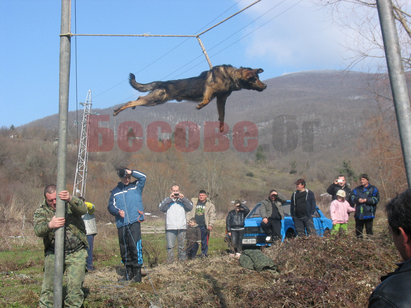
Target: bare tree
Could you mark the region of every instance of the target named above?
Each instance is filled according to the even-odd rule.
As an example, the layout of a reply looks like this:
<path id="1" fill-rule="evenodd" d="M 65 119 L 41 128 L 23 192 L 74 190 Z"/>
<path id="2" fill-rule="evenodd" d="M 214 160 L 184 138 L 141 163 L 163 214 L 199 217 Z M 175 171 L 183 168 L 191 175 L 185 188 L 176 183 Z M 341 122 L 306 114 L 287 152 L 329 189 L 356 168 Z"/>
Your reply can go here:
<path id="1" fill-rule="evenodd" d="M 238 194 L 238 182 L 240 167 L 239 169 L 240 163 L 235 155 L 231 152 L 227 151 L 228 152 L 212 153 L 200 153 L 194 157 L 190 157 L 190 176 L 192 183 L 196 186 L 197 190 L 203 189 L 207 191 L 210 197 L 216 206 L 218 211 L 227 211 L 231 201 L 240 197 Z"/>
<path id="2" fill-rule="evenodd" d="M 332 17 L 332 19 L 342 30 L 346 37 L 346 49 L 351 52 L 352 56 L 348 58 L 348 69 L 351 69 L 362 62 L 372 66 L 381 70 L 385 71 L 384 49 L 377 10 L 377 5 L 375 0 L 314 0 L 315 3 L 326 8 Z M 411 69 L 411 59 L 410 55 L 411 51 L 411 6 L 409 0 L 392 0 L 394 14 L 396 21 L 396 25 L 400 43 L 402 57 L 405 70 Z"/>
<path id="3" fill-rule="evenodd" d="M 170 190 L 172 185 L 175 184 L 179 185 L 182 192 L 187 198 L 192 194 L 191 183 L 189 176 L 188 165 L 183 155 L 172 146 L 167 152 L 152 152 L 147 150 L 135 155 L 131 159 L 131 166 L 135 166 L 141 169 L 147 176 L 147 181 L 144 190 L 143 199 L 146 209 L 154 212 L 158 211 L 158 205 L 164 198 L 170 195 Z"/>
<path id="4" fill-rule="evenodd" d="M 377 107 L 369 110 L 365 115 L 368 119 L 361 131 L 361 135 L 358 141 L 358 148 L 361 152 L 363 172 L 368 172 L 379 186 L 382 193 L 383 198 L 389 198 L 407 187 L 404 164 L 401 149 L 393 103 L 387 71 L 384 49 L 377 8 L 376 0 L 313 0 L 318 4 L 327 8 L 334 22 L 341 27 L 346 36 L 346 48 L 354 55 L 349 59 L 348 70 L 361 63 L 365 63 L 370 66 L 370 70 L 380 73 L 373 76 L 372 80 L 368 80 L 368 86 L 374 94 Z M 411 70 L 411 8 L 409 0 L 392 0 L 393 9 L 400 46 L 403 64 L 405 71 Z"/>
<path id="5" fill-rule="evenodd" d="M 377 75 L 373 84 L 376 102 L 376 108 L 369 109 L 368 118 L 362 130 L 357 143 L 361 154 L 363 171 L 371 174 L 373 178 L 380 186 L 380 190 L 383 198 L 391 198 L 408 187 L 402 152 L 394 109 L 392 99 L 390 95 L 389 80 L 386 74 L 384 75 Z M 407 77 L 409 82 L 410 77 L 408 73 Z"/>

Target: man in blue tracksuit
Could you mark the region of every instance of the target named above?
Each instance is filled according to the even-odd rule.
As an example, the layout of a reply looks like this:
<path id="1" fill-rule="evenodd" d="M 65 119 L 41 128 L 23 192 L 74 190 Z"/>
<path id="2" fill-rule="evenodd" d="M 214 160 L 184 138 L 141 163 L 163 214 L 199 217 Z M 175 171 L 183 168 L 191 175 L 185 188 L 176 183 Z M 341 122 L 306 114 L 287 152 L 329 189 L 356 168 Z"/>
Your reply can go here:
<path id="1" fill-rule="evenodd" d="M 356 212 L 355 210 L 356 233 L 357 238 L 362 238 L 363 230 L 365 225 L 366 232 L 368 236 L 373 234 L 373 220 L 375 217 L 376 208 L 380 198 L 378 189 L 376 187 L 369 184 L 369 178 L 367 174 L 362 174 L 360 177 L 360 181 L 361 185 L 357 187 L 351 192 L 350 199 L 351 204 L 355 206 Z"/>
<path id="2" fill-rule="evenodd" d="M 118 281 L 127 281 L 131 280 L 135 282 L 141 282 L 141 268 L 143 261 L 141 238 L 141 233 L 140 222 L 144 220 L 144 210 L 142 200 L 142 193 L 146 180 L 146 176 L 144 173 L 126 168 L 122 168 L 117 171 L 120 181 L 116 187 L 111 192 L 108 207 L 109 212 L 115 217 L 118 230 L 119 243 L 122 260 L 126 268 L 126 275 Z M 131 176 L 137 179 L 131 183 Z"/>

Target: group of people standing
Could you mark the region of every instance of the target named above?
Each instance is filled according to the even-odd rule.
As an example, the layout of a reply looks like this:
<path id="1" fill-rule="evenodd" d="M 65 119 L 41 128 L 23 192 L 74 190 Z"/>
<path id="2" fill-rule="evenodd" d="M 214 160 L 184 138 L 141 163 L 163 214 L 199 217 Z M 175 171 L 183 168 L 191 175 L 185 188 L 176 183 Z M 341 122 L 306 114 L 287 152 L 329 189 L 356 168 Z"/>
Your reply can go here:
<path id="1" fill-rule="evenodd" d="M 305 188 L 305 180 L 300 179 L 295 182 L 296 190 L 291 197 L 291 213 L 298 236 L 304 234 L 306 229 L 308 235 L 314 232 L 313 215 L 316 209 L 316 204 L 313 192 Z M 281 222 L 284 217 L 283 205 L 287 200 L 285 195 L 275 190 L 270 190 L 267 198 L 261 201 L 260 212 L 262 219 L 261 226 L 266 236 L 266 242 L 271 243 L 281 239 Z M 226 221 L 226 229 L 231 239 L 231 251 L 229 255 L 239 257 L 241 254 L 244 231 L 245 219 L 250 210 L 237 199 L 235 202 L 235 209 L 229 212 Z"/>
<path id="2" fill-rule="evenodd" d="M 328 187 L 327 191 L 332 197 L 332 201 L 330 207 L 330 213 L 333 224 L 332 235 L 341 231 L 347 231 L 347 225 L 349 217 L 349 213 L 355 212 L 355 231 L 357 237 L 362 237 L 364 226 L 368 235 L 373 235 L 373 219 L 375 218 L 376 206 L 380 199 L 379 192 L 377 188 L 369 183 L 369 178 L 367 174 L 361 174 L 360 179 L 361 185 L 352 190 L 347 186 L 345 175 L 339 175 L 337 179 Z M 295 183 L 296 189 L 292 194 L 290 200 L 290 208 L 291 216 L 293 220 L 297 235 L 308 235 L 315 234 L 315 229 L 313 219 L 317 206 L 314 194 L 312 191 L 306 188 L 306 181 L 303 179 L 298 179 Z M 261 226 L 266 235 L 266 242 L 273 242 L 281 239 L 281 221 L 284 217 L 283 205 L 287 200 L 285 195 L 275 190 L 270 190 L 268 198 L 261 201 L 260 213 L 262 218 Z M 229 223 L 227 219 L 227 231 L 229 228 Z"/>
<path id="3" fill-rule="evenodd" d="M 332 234 L 336 234 L 340 229 L 347 232 L 347 225 L 350 212 L 355 212 L 355 230 L 357 238 L 362 238 L 364 227 L 368 235 L 373 235 L 373 221 L 375 217 L 376 208 L 380 198 L 379 192 L 377 188 L 369 183 L 369 176 L 363 173 L 360 177 L 360 185 L 351 191 L 346 182 L 346 179 L 344 175 L 339 175 L 337 179 L 328 187 L 327 191 L 332 197 L 332 202 L 330 206 L 330 215 L 333 222 L 333 227 Z"/>
<path id="4" fill-rule="evenodd" d="M 82 288 L 86 267 L 93 271 L 92 258 L 92 248 L 96 232 L 94 213 L 94 205 L 75 196 L 64 190 L 58 193 L 58 197 L 65 202 L 66 217 L 55 217 L 57 194 L 56 185 L 48 185 L 44 192 L 44 201 L 36 211 L 34 217 L 34 230 L 36 235 L 43 238 L 45 255 L 45 271 L 39 307 L 51 307 L 53 303 L 53 292 L 55 231 L 65 225 L 64 264 L 68 279 L 66 296 L 64 301 L 65 307 L 81 307 L 84 299 Z M 207 257 L 209 236 L 216 221 L 216 209 L 204 190 L 200 190 L 197 196 L 189 200 L 182 194 L 178 185 L 172 185 L 170 195 L 159 204 L 159 209 L 166 214 L 165 230 L 167 245 L 167 263 L 174 260 L 173 252 L 176 240 L 178 247 L 178 259 L 182 261 L 196 257 L 201 243 L 201 257 Z M 125 267 L 125 276 L 118 280 L 141 282 L 141 268 L 143 263 L 140 222 L 144 221 L 144 210 L 142 200 L 142 193 L 146 180 L 146 175 L 139 171 L 121 167 L 117 172 L 121 182 L 111 191 L 107 210 L 115 217 L 122 261 Z M 341 175 L 327 190 L 333 200 L 330 207 L 330 212 L 333 223 L 333 233 L 347 229 L 348 216 L 349 212 L 355 212 L 356 235 L 361 238 L 364 226 L 367 234 L 373 234 L 372 227 L 379 196 L 378 189 L 370 184 L 368 174 L 362 174 L 360 178 L 361 185 L 352 190 L 347 186 L 345 177 Z M 316 202 L 313 192 L 307 189 L 305 179 L 300 179 L 295 182 L 296 188 L 291 197 L 291 214 L 298 235 L 314 233 L 313 215 L 316 209 Z M 284 217 L 283 206 L 287 197 L 275 190 L 270 190 L 268 198 L 261 202 L 262 227 L 267 235 L 266 241 L 271 242 L 281 239 L 281 221 Z M 234 209 L 228 213 L 226 220 L 227 233 L 231 240 L 231 256 L 239 257 L 241 253 L 245 218 L 251 210 L 239 200 L 235 200 Z M 404 238 L 408 236 L 409 230 L 393 227 L 393 233 Z M 409 255 L 410 247 L 406 246 L 404 261 Z M 131 177 L 136 179 L 131 182 Z"/>
<path id="5" fill-rule="evenodd" d="M 290 209 L 297 235 L 302 235 L 306 232 L 309 235 L 315 232 L 313 220 L 313 216 L 316 209 L 316 201 L 314 195 L 314 193 L 306 188 L 306 183 L 304 179 L 298 179 L 294 184 L 296 185 L 296 189 L 292 194 L 290 200 L 291 200 Z M 266 235 L 266 242 L 274 242 L 281 239 L 281 220 L 284 219 L 284 214 L 283 205 L 287 200 L 285 195 L 275 190 L 270 190 L 268 198 L 261 201 L 260 213 L 262 218 L 261 226 Z"/>
<path id="6" fill-rule="evenodd" d="M 214 204 L 209 199 L 205 190 L 200 190 L 197 197 L 192 198 L 191 202 L 181 193 L 179 185 L 172 185 L 170 192 L 170 196 L 164 199 L 159 205 L 160 210 L 166 214 L 165 230 L 167 245 L 167 262 L 172 262 L 174 258 L 173 252 L 177 238 L 178 252 L 178 259 L 182 261 L 196 257 L 200 242 L 201 244 L 201 257 L 208 257 L 208 244 L 210 232 L 212 230 L 216 220 L 216 212 Z"/>

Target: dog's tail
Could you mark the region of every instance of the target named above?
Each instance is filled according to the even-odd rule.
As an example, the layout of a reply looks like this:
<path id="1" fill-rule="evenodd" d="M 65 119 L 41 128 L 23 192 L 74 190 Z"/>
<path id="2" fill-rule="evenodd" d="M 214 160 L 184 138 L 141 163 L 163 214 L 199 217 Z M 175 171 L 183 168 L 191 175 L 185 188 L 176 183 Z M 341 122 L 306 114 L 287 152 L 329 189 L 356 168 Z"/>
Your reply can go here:
<path id="1" fill-rule="evenodd" d="M 157 88 L 159 83 L 158 81 L 146 84 L 142 84 L 135 81 L 135 75 L 131 73 L 130 72 L 129 78 L 129 82 L 132 87 L 137 90 L 141 92 L 146 92 L 151 91 L 156 88 Z"/>

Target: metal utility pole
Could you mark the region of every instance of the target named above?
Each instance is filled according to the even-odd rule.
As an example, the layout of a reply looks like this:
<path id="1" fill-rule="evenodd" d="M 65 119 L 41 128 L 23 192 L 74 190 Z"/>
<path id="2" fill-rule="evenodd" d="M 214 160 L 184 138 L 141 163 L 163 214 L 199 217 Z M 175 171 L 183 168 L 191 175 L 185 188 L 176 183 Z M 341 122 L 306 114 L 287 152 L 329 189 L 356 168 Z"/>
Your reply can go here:
<path id="1" fill-rule="evenodd" d="M 86 191 L 87 172 L 88 154 L 88 149 L 87 151 L 88 143 L 88 127 L 89 115 L 91 114 L 92 102 L 91 94 L 91 90 L 89 90 L 86 99 L 85 103 L 79 103 L 84 106 L 83 118 L 81 125 L 81 130 L 79 146 L 75 177 L 74 181 L 73 192 L 73 196 L 81 196 L 85 199 Z"/>
<path id="2" fill-rule="evenodd" d="M 407 86 L 402 61 L 398 36 L 396 29 L 392 3 L 391 0 L 377 0 L 377 5 L 384 45 L 392 92 L 396 114 L 404 161 L 407 177 L 408 185 L 410 188 L 411 174 L 411 112 Z"/>
<path id="3" fill-rule="evenodd" d="M 65 181 L 66 177 L 67 145 L 68 117 L 69 84 L 70 70 L 71 42 L 70 26 L 71 12 L 71 0 L 62 0 L 61 4 L 61 22 L 60 45 L 60 57 L 59 80 L 59 118 L 58 141 L 57 174 L 57 193 L 65 189 L 66 185 Z M 57 229 L 55 233 L 55 261 L 54 286 L 53 307 L 58 308 L 62 307 L 63 289 L 64 242 L 64 236 L 65 230 L 64 226 Z M 56 210 L 56 217 L 65 217 L 65 202 L 57 197 Z"/>

